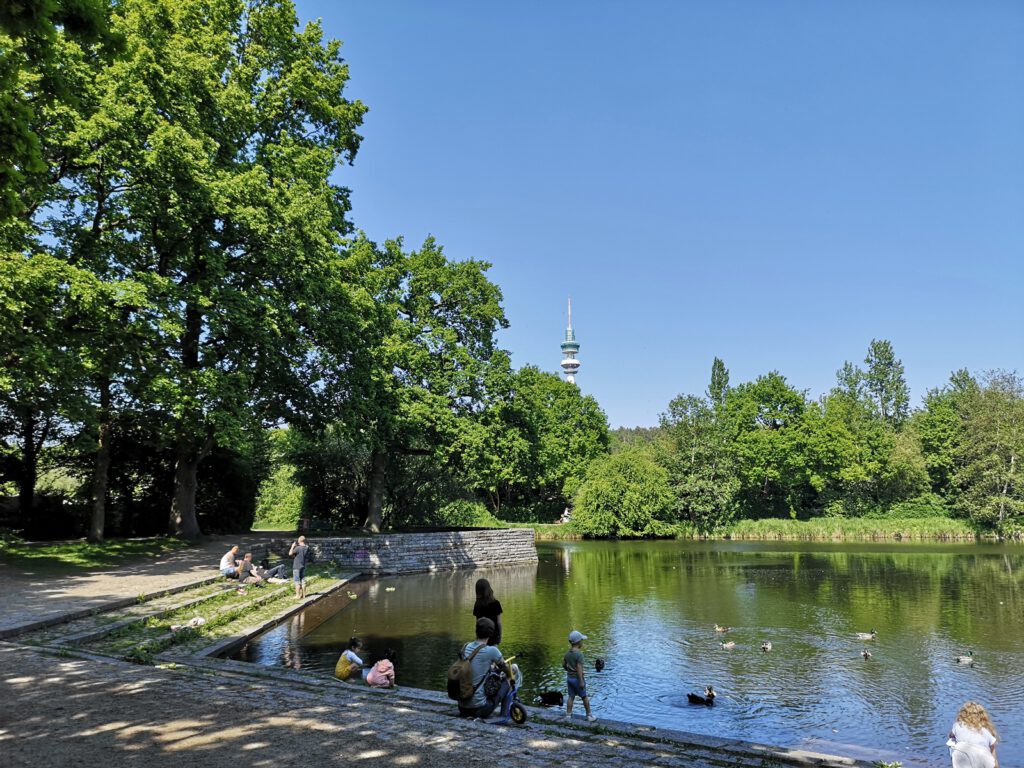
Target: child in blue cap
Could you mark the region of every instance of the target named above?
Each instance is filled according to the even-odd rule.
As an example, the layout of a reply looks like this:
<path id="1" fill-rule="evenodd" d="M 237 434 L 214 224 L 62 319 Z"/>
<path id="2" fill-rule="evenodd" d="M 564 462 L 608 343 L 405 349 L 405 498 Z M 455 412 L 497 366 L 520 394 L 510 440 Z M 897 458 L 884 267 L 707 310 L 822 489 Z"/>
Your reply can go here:
<path id="1" fill-rule="evenodd" d="M 570 649 L 563 658 L 563 666 L 567 675 L 568 702 L 566 708 L 566 718 L 571 720 L 574 701 L 577 696 L 582 699 L 585 709 L 587 721 L 592 722 L 597 719 L 592 714 L 588 695 L 586 690 L 582 646 L 587 637 L 576 629 L 569 633 L 568 640 L 570 644 Z"/>

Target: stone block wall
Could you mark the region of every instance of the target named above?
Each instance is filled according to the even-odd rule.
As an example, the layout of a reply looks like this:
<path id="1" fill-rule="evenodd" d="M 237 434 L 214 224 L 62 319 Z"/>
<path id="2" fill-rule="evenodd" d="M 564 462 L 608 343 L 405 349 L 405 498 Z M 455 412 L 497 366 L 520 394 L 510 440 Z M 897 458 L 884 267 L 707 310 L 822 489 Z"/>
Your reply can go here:
<path id="1" fill-rule="evenodd" d="M 343 568 L 370 574 L 391 574 L 428 572 L 535 562 L 538 558 L 532 529 L 486 529 L 486 530 L 385 534 L 363 537 L 306 537 L 315 562 L 333 561 Z M 271 541 L 269 550 L 285 558 L 293 539 Z"/>

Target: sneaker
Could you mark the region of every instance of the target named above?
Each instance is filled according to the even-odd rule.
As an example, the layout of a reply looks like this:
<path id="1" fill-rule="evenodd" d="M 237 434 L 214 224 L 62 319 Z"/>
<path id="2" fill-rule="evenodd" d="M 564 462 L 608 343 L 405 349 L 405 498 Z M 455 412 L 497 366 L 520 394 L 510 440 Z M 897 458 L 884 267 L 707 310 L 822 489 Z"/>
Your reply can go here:
<path id="1" fill-rule="evenodd" d="M 566 713 L 564 717 L 565 717 L 566 720 L 570 720 L 570 722 L 573 718 L 573 715 L 570 713 Z"/>
<path id="2" fill-rule="evenodd" d="M 596 716 L 592 715 L 588 715 L 585 719 L 589 722 L 593 722 L 597 720 Z"/>

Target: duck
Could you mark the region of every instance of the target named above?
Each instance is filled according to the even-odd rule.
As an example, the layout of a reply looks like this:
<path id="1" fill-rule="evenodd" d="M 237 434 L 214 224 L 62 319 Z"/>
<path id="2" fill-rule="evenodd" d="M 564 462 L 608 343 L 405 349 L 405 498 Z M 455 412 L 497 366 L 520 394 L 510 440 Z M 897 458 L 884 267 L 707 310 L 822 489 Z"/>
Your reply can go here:
<path id="1" fill-rule="evenodd" d="M 772 651 L 773 645 L 771 641 L 762 641 L 761 648 L 762 652 L 767 653 Z"/>
<path id="2" fill-rule="evenodd" d="M 723 650 L 730 650 L 736 648 L 736 643 L 733 641 L 729 641 L 727 642 L 720 642 L 719 644 Z"/>
<path id="3" fill-rule="evenodd" d="M 703 695 L 691 692 L 687 694 L 687 699 L 690 704 L 695 704 L 699 705 L 712 706 L 716 695 L 712 686 L 709 685 L 705 687 Z"/>
<path id="4" fill-rule="evenodd" d="M 714 630 L 719 633 L 723 633 L 731 631 L 731 627 L 725 626 L 720 625 L 716 623 L 714 626 Z"/>
<path id="5" fill-rule="evenodd" d="M 602 672 L 605 667 L 605 661 L 601 658 L 597 658 L 595 661 L 595 672 Z"/>
<path id="6" fill-rule="evenodd" d="M 973 664 L 973 651 L 970 650 L 969 649 L 965 655 L 959 655 L 955 657 L 956 664 L 966 664 L 970 665 Z"/>
<path id="7" fill-rule="evenodd" d="M 872 658 L 872 654 L 869 650 L 865 649 L 861 652 L 861 654 L 864 659 L 868 659 Z"/>
<path id="8" fill-rule="evenodd" d="M 859 632 L 855 634 L 859 640 L 869 641 L 877 639 L 877 632 L 873 627 L 870 632 Z"/>
<path id="9" fill-rule="evenodd" d="M 550 691 L 543 691 L 539 694 L 538 701 L 544 706 L 556 706 L 560 707 L 564 705 L 564 697 L 561 691 L 548 690 Z"/>

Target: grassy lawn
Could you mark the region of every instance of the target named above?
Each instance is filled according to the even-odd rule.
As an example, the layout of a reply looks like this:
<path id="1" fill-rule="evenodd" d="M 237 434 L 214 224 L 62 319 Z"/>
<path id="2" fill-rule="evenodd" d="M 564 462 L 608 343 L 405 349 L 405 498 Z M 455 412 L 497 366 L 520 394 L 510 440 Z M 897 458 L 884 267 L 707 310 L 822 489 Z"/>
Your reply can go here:
<path id="1" fill-rule="evenodd" d="M 189 542 L 166 536 L 133 539 L 109 540 L 101 544 L 92 544 L 85 541 L 31 544 L 15 537 L 0 537 L 0 563 L 18 569 L 31 569 L 35 572 L 60 573 L 73 573 L 114 567 L 128 562 L 154 558 L 165 553 L 189 547 Z"/>

